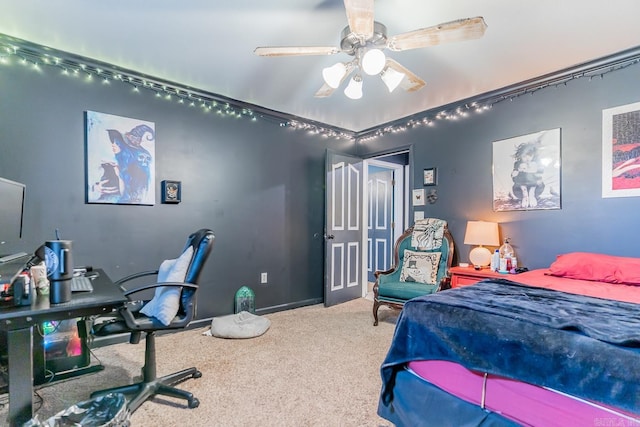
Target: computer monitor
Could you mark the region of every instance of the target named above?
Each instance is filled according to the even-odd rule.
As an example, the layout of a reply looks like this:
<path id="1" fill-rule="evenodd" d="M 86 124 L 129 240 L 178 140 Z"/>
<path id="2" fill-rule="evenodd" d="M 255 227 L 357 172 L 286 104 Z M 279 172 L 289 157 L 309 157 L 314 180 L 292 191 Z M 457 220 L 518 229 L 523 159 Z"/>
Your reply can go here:
<path id="1" fill-rule="evenodd" d="M 23 218 L 24 204 L 26 185 L 3 178 L 0 178 L 0 256 L 11 254 L 19 252 L 19 248 L 23 233 Z"/>

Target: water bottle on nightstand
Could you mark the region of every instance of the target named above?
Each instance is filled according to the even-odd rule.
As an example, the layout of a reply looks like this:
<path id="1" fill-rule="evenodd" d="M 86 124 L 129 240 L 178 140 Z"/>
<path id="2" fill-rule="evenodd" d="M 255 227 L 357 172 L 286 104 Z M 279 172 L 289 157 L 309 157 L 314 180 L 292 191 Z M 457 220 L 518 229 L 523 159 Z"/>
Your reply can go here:
<path id="1" fill-rule="evenodd" d="M 510 272 L 517 268 L 517 261 L 513 247 L 509 243 L 511 238 L 506 238 L 503 245 L 499 248 L 500 264 L 499 270 L 503 272 Z"/>
<path id="2" fill-rule="evenodd" d="M 500 254 L 499 249 L 496 249 L 494 253 L 492 254 L 491 263 L 491 271 L 498 271 L 500 267 Z"/>

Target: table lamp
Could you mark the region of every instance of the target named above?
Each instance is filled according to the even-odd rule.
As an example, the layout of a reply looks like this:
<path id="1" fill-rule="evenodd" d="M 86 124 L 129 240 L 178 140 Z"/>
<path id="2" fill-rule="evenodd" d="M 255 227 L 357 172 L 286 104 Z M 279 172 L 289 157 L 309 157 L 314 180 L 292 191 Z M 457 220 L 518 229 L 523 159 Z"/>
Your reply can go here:
<path id="1" fill-rule="evenodd" d="M 488 266 L 491 261 L 491 252 L 483 245 L 490 246 L 499 246 L 499 240 L 498 224 L 494 222 L 476 221 L 468 221 L 464 240 L 464 244 L 473 245 L 479 245 L 470 251 L 469 256 L 470 262 L 476 267 L 481 267 Z"/>

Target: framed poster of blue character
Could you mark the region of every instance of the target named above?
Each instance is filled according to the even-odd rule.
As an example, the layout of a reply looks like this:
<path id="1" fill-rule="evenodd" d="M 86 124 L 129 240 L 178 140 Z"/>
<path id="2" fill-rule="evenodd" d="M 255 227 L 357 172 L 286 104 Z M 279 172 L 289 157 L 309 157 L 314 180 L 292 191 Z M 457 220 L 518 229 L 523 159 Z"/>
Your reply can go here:
<path id="1" fill-rule="evenodd" d="M 155 205 L 155 124 L 152 122 L 91 111 L 85 111 L 86 148 L 86 203 L 116 204 Z"/>
<path id="2" fill-rule="evenodd" d="M 161 184 L 162 202 L 167 204 L 171 203 L 175 204 L 180 203 L 181 199 L 181 181 L 163 180 Z"/>
<path id="3" fill-rule="evenodd" d="M 556 128 L 493 142 L 493 211 L 540 210 L 561 209 L 561 191 L 560 180 L 561 164 L 560 149 L 561 135 L 560 128 Z"/>

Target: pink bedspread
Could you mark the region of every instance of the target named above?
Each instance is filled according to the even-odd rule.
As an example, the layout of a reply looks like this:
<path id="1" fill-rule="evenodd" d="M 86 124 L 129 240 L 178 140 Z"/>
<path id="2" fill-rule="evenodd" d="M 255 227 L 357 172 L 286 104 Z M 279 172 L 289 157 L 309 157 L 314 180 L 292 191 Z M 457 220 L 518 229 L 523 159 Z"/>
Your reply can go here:
<path id="1" fill-rule="evenodd" d="M 504 279 L 530 286 L 533 286 L 562 291 L 569 293 L 634 303 L 640 304 L 640 286 L 617 284 L 565 278 L 547 275 L 548 269 L 538 269 L 515 275 L 505 275 Z"/>

